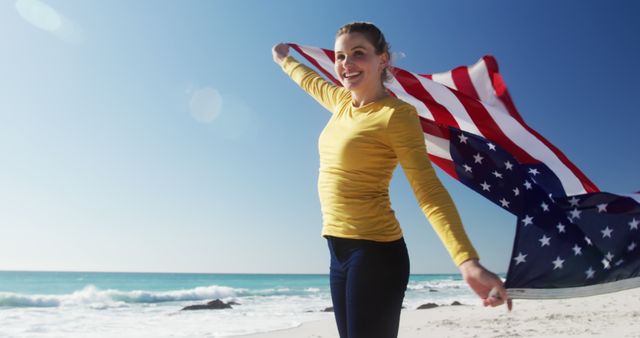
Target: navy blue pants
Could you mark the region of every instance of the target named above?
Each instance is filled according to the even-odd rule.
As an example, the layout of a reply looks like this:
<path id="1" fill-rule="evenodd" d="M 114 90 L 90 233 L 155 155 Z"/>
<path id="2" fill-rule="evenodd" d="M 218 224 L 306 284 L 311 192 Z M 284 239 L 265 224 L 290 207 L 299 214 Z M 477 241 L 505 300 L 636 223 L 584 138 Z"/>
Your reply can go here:
<path id="1" fill-rule="evenodd" d="M 407 250 L 404 240 L 400 239 L 392 242 L 383 242 L 327 237 L 331 257 L 330 270 L 330 285 L 335 317 L 339 333 L 341 338 L 393 338 L 397 337 L 402 304 L 409 277 L 409 259 Z"/>

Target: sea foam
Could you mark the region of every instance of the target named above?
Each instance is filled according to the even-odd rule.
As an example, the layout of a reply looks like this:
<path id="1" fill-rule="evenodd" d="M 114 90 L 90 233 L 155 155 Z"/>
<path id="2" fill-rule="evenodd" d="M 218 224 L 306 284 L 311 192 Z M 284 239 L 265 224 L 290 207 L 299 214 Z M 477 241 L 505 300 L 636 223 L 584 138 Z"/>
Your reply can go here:
<path id="1" fill-rule="evenodd" d="M 122 291 L 111 289 L 102 290 L 92 285 L 88 285 L 81 289 L 69 294 L 52 295 L 32 294 L 24 294 L 8 292 L 0 292 L 0 307 L 51 307 L 74 306 L 86 306 L 94 308 L 102 308 L 125 307 L 132 303 L 153 303 L 179 301 L 191 301 L 213 299 L 227 299 L 236 297 L 238 293 L 243 293 L 243 289 L 236 289 L 228 287 L 215 285 L 182 290 L 160 291 L 146 291 L 142 290 Z"/>

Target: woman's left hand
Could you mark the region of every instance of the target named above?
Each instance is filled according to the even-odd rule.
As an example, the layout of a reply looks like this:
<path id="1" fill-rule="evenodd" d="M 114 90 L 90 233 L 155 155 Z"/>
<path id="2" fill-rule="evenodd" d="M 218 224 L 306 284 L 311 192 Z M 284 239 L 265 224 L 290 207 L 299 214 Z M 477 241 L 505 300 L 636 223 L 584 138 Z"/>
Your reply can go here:
<path id="1" fill-rule="evenodd" d="M 482 266 L 477 259 L 470 259 L 458 265 L 464 279 L 471 288 L 483 301 L 484 306 L 490 306 L 494 307 L 504 304 L 506 300 L 508 310 L 512 311 L 512 300 L 508 296 L 502 280 L 495 274 L 491 272 Z M 496 290 L 492 293 L 492 289 Z"/>

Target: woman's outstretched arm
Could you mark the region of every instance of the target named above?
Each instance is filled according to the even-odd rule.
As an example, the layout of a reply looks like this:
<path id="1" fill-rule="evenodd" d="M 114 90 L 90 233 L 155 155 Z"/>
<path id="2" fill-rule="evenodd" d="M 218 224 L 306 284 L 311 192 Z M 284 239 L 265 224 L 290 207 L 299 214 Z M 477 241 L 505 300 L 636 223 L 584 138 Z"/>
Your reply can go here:
<path id="1" fill-rule="evenodd" d="M 291 78 L 295 82 L 325 108 L 331 112 L 335 112 L 337 105 L 346 100 L 350 101 L 351 96 L 349 91 L 341 87 L 339 87 L 328 81 L 316 72 L 298 61 L 289 54 L 290 46 L 284 43 L 278 43 L 272 49 L 273 59 Z"/>

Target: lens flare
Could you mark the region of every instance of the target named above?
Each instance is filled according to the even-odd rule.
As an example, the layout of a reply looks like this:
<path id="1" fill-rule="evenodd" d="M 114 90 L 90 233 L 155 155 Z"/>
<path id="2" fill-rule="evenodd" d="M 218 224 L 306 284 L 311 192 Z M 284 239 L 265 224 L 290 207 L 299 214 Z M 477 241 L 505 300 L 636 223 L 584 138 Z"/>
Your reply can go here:
<path id="1" fill-rule="evenodd" d="M 202 123 L 211 123 L 219 116 L 222 106 L 222 97 L 216 89 L 209 87 L 205 87 L 197 90 L 191 95 L 190 104 L 190 111 L 192 116 L 198 121 Z"/>

